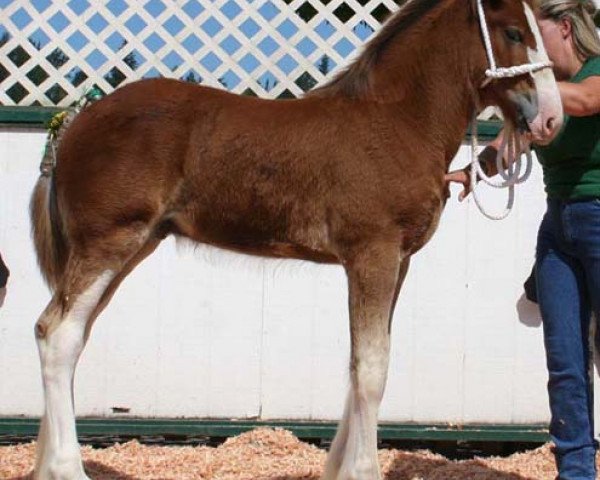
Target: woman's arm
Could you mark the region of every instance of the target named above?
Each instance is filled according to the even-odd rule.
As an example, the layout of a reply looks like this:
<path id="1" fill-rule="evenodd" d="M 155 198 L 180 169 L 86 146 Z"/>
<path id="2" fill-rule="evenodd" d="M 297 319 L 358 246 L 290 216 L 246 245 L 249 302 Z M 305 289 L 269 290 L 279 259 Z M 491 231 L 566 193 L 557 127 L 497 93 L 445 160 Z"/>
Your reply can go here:
<path id="1" fill-rule="evenodd" d="M 496 158 L 497 154 L 497 147 L 496 145 L 498 137 L 487 146 L 486 146 L 478 156 L 482 170 L 488 176 L 493 176 L 497 174 Z M 463 184 L 463 190 L 459 195 L 459 201 L 461 201 L 468 196 L 470 192 L 471 178 L 470 172 L 471 164 L 469 164 L 462 169 L 453 171 L 445 175 L 445 182 L 454 182 Z M 499 135 L 501 144 L 502 140 L 501 138 L 502 132 Z"/>
<path id="2" fill-rule="evenodd" d="M 591 116 L 600 113 L 600 76 L 591 76 L 579 83 L 563 82 L 557 82 L 559 89 L 565 115 L 566 114 L 577 117 Z"/>

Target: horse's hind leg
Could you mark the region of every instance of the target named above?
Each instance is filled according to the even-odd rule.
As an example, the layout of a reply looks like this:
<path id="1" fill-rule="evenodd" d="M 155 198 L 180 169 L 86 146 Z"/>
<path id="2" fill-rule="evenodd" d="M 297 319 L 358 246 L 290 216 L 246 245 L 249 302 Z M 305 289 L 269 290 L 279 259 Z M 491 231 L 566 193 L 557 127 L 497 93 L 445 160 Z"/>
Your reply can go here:
<path id="1" fill-rule="evenodd" d="M 375 480 L 380 478 L 377 456 L 377 417 L 386 382 L 390 347 L 390 322 L 397 296 L 408 267 L 408 258 L 402 261 L 398 246 L 390 244 L 373 247 L 361 253 L 347 265 L 351 330 L 351 363 L 350 367 L 351 385 L 342 419 L 330 451 L 323 480 Z"/>
<path id="2" fill-rule="evenodd" d="M 72 254 L 61 282 L 54 296 L 36 324 L 36 336 L 40 357 L 45 399 L 45 410 L 38 437 L 37 454 L 34 478 L 41 480 L 83 480 L 88 478 L 83 470 L 75 426 L 73 387 L 75 368 L 88 336 L 92 322 L 106 304 L 122 279 L 159 244 L 159 240 L 152 239 L 147 241 L 132 254 L 108 261 L 90 257 L 82 257 Z"/>
<path id="3" fill-rule="evenodd" d="M 45 399 L 45 409 L 38 440 L 35 478 L 43 480 L 50 479 L 78 480 L 87 478 L 82 467 L 74 422 L 73 381 L 76 363 L 84 347 L 86 324 L 105 290 L 115 276 L 115 272 L 109 269 L 99 272 L 92 269 L 72 267 L 79 273 L 68 275 L 73 285 L 63 293 L 56 293 L 36 324 L 36 336 L 40 357 Z"/>

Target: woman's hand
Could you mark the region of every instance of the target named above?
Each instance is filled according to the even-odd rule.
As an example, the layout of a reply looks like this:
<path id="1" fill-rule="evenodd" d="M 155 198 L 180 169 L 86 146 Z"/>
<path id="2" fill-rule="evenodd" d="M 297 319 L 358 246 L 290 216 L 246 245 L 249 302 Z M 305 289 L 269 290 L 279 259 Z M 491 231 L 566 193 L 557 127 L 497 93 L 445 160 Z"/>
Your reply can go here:
<path id="1" fill-rule="evenodd" d="M 465 167 L 464 169 L 452 171 L 445 175 L 444 179 L 447 183 L 452 182 L 461 183 L 464 187 L 458 198 L 461 202 L 467 197 L 470 192 L 471 181 L 469 171 L 469 167 Z"/>

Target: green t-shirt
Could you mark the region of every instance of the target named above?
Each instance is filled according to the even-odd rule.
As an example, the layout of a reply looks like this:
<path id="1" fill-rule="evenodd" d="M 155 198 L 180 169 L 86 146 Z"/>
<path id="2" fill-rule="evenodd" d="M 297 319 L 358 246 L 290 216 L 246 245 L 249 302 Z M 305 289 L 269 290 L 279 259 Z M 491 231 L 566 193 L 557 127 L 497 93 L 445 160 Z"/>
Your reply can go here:
<path id="1" fill-rule="evenodd" d="M 535 150 L 543 169 L 544 179 L 547 195 L 552 198 L 565 199 L 577 199 L 591 197 L 600 198 L 600 114 L 584 117 L 572 117 L 565 114 L 563 127 L 555 139 L 548 146 L 536 146 Z M 578 83 L 590 76 L 600 75 L 600 57 L 590 57 L 570 81 L 574 83 Z"/>

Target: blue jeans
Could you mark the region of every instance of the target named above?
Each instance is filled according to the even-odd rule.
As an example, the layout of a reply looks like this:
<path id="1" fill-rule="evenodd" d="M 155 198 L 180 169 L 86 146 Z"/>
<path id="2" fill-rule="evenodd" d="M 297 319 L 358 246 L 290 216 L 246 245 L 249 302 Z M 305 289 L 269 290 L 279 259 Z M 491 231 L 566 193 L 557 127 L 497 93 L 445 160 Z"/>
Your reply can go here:
<path id="1" fill-rule="evenodd" d="M 593 400 L 590 386 L 589 363 L 590 359 L 589 330 L 592 310 L 600 320 L 600 199 L 565 202 L 549 198 L 547 210 L 539 230 L 536 257 L 536 275 L 538 299 L 543 320 L 545 346 L 549 376 L 548 388 L 551 414 L 550 433 L 555 446 L 555 456 L 560 480 L 596 480 L 595 457 L 598 443 L 594 440 L 593 413 Z"/>

